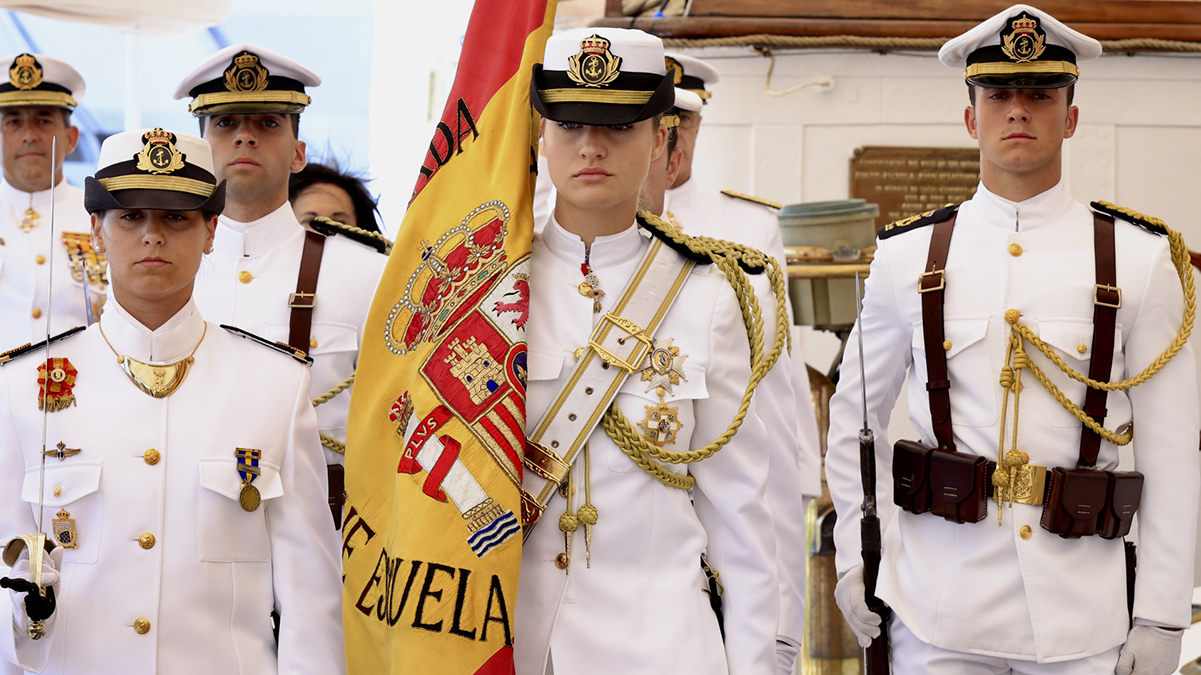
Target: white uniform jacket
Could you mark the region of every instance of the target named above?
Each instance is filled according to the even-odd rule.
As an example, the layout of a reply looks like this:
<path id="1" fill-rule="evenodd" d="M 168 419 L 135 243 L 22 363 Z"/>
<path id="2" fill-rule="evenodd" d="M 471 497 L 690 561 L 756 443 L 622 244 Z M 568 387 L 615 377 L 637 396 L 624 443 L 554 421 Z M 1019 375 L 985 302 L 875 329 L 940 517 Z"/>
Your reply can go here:
<path id="1" fill-rule="evenodd" d="M 791 354 L 783 353 L 777 364 L 760 385 L 756 396 L 759 413 L 773 440 L 768 498 L 775 525 L 781 596 L 780 635 L 800 645 L 803 633 L 806 556 L 805 545 L 805 506 L 800 471 L 803 455 L 817 458 L 816 466 L 808 467 L 810 476 L 820 492 L 820 452 L 804 360 L 799 344 L 794 341 Z M 787 284 L 787 267 L 777 219 L 767 208 L 698 187 L 694 179 L 666 192 L 664 209 L 688 235 L 726 239 L 757 249 L 776 258 Z M 764 350 L 771 348 L 766 342 L 773 336 L 777 312 L 775 297 L 765 274 L 752 277 L 764 316 Z M 798 420 L 798 403 L 802 419 Z"/>
<path id="2" fill-rule="evenodd" d="M 569 571 L 556 567 L 556 556 L 564 551 L 564 534 L 556 527 L 567 501 L 556 495 L 524 546 L 517 610 L 516 670 L 519 675 L 543 675 L 549 652 L 556 673 L 765 674 L 774 672 L 778 609 L 774 535 L 764 492 L 770 466 L 764 428 L 752 409 L 729 445 L 704 462 L 666 467 L 677 474 L 691 473 L 697 483 L 691 493 L 664 486 L 633 463 L 598 427 L 589 438 L 590 481 L 586 480 L 583 452 L 573 464 L 574 509 L 584 503 L 586 482 L 599 515 L 591 543 L 591 568 L 587 566 L 583 528 L 573 536 Z M 749 347 L 733 291 L 717 269 L 702 265 L 693 272 L 654 336 L 658 340 L 673 340 L 683 357 L 684 377 L 665 400 L 679 410 L 680 429 L 676 442 L 664 447 L 681 451 L 703 447 L 723 434 L 736 412 L 749 377 Z M 553 218 L 532 242 L 531 307 L 528 329 L 529 369 L 527 429 L 537 424 L 574 367 L 574 351 L 585 344 L 601 314 L 592 313 L 592 300 L 577 293 L 585 247 L 579 238 L 562 229 Z M 602 311 L 611 310 L 651 244 L 649 235 L 634 226 L 618 234 L 595 239 L 589 260 L 603 290 Z M 626 379 L 614 402 L 635 426 L 660 399 L 636 373 Z M 703 551 L 724 587 L 725 645 L 710 606 L 700 560 Z"/>
<path id="3" fill-rule="evenodd" d="M 75 327 L 88 325 L 82 278 L 78 281 L 72 276 L 67 251 L 62 241 L 62 232 L 89 233 L 90 218 L 83 206 L 83 190 L 70 185 L 64 179 L 54 189 L 54 241 L 51 240 L 51 209 L 50 190 L 27 194 L 6 183 L 0 183 L 0 352 L 26 344 L 45 340 L 48 322 L 51 336 Z M 20 224 L 31 207 L 38 215 L 35 226 L 28 232 L 21 231 Z M 50 294 L 50 270 L 53 265 L 53 307 L 47 302 Z M 100 289 L 91 287 L 92 294 L 102 293 Z"/>
<path id="4" fill-rule="evenodd" d="M 1128 628 L 1123 543 L 1092 536 L 1069 541 L 1040 528 L 1041 507 L 1016 504 L 1005 508 L 1000 527 L 994 501 L 984 522 L 957 525 L 930 514 L 914 515 L 892 506 L 891 471 L 892 449 L 885 430 L 907 368 L 910 417 L 925 444 L 935 445 L 927 396 L 918 277 L 927 261 L 932 225 L 880 240 L 867 283 L 861 319 L 869 417 L 877 442 L 878 495 L 885 529 L 878 593 L 918 639 L 943 649 L 1042 662 L 1064 661 L 1102 653 L 1124 643 Z M 1004 315 L 1010 309 L 1076 371 L 1087 374 L 1091 355 L 1095 267 L 1092 211 L 1073 200 L 1063 183 L 1021 204 L 1002 199 L 980 185 L 975 196 L 959 208 L 946 265 L 944 317 L 953 429 L 957 450 L 997 461 L 1003 391 L 998 382 L 1011 332 Z M 1134 616 L 1162 626 L 1189 626 L 1198 489 L 1198 408 L 1196 375 L 1191 348 L 1186 346 L 1157 376 L 1132 390 L 1107 394 L 1105 428 L 1116 430 L 1134 419 L 1134 468 L 1146 476 L 1137 521 L 1139 544 Z M 1116 222 L 1117 284 L 1121 289 L 1111 381 L 1129 378 L 1143 370 L 1172 343 L 1180 326 L 1184 302 L 1166 239 L 1120 219 Z M 857 435 L 862 423 L 858 351 L 848 348 L 832 405 L 826 475 L 839 517 L 835 532 L 839 574 L 860 563 L 859 510 L 862 498 Z M 1036 466 L 1075 468 L 1082 425 L 1027 372 L 1023 372 L 1018 443 Z M 1071 380 L 1033 346 L 1025 347 L 1031 359 L 1077 406 L 1083 403 L 1085 386 Z M 1097 468 L 1113 471 L 1118 464 L 1118 448 L 1102 440 Z M 1015 406 L 1009 402 L 1005 450 L 1009 450 Z"/>
<path id="5" fill-rule="evenodd" d="M 305 495 L 326 491 L 326 478 L 308 388 L 308 368 L 283 354 L 205 322 L 191 302 L 157 331 L 148 331 L 113 301 L 97 326 L 51 344 L 51 358 L 66 358 L 76 371 L 73 406 L 48 414 L 46 447 L 79 450 L 72 456 L 46 458 L 43 526 L 49 531 L 60 509 L 75 521 L 78 548 L 65 549 L 56 612 L 47 638 L 31 642 L 21 626 L 0 633 L 0 654 L 34 672 L 74 675 L 121 673 L 190 674 L 345 673 L 337 533 L 329 527 L 329 509 Z M 36 529 L 43 415 L 37 408 L 37 374 L 44 352 L 34 352 L 0 365 L 0 542 Z M 200 341 L 191 371 L 178 390 L 166 398 L 151 398 L 127 378 L 100 332 L 100 326 L 115 350 L 142 361 L 170 362 L 185 358 Z M 239 504 L 238 448 L 261 449 L 260 475 L 254 482 L 263 500 L 258 509 L 247 513 Z M 0 618 L 13 625 L 10 592 L 0 592 Z M 271 610 L 281 613 L 278 650 L 272 635 Z"/>
<path id="6" fill-rule="evenodd" d="M 213 250 L 198 273 L 194 295 L 196 304 L 207 318 L 217 323 L 234 325 L 273 341 L 288 342 L 291 294 L 295 292 L 305 235 L 288 202 L 276 211 L 250 224 L 220 217 Z M 355 372 L 368 312 L 387 259 L 373 249 L 339 234 L 325 240 L 313 314 L 309 354 L 312 358 L 310 397 L 321 396 Z M 319 430 L 340 441 L 345 441 L 350 395 L 349 389 L 317 408 Z M 341 455 L 326 449 L 327 463 L 344 463 Z"/>

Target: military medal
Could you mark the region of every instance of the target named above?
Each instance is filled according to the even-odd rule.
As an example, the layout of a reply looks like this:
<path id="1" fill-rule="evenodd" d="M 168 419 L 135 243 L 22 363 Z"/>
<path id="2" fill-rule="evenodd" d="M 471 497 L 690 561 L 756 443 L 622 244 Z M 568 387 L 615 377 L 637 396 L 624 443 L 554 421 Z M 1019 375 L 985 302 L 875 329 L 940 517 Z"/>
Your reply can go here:
<path id="1" fill-rule="evenodd" d="M 31 207 L 25 211 L 22 219 L 18 226 L 21 231 L 27 233 L 37 226 L 41 215 Z"/>
<path id="2" fill-rule="evenodd" d="M 681 354 L 679 347 L 673 346 L 674 338 L 663 340 L 653 340 L 651 353 L 648 365 L 641 370 L 641 381 L 649 382 L 646 391 L 656 390 L 661 402 L 655 406 L 645 406 L 646 418 L 637 424 L 646 439 L 660 447 L 676 442 L 678 432 L 684 427 L 679 418 L 679 407 L 667 406 L 665 399 L 665 395 L 673 393 L 673 386 L 679 384 L 681 380 L 688 381 L 681 366 L 688 354 Z"/>
<path id="3" fill-rule="evenodd" d="M 194 362 L 194 355 L 208 331 L 206 323 L 201 337 L 189 355 L 180 361 L 164 364 L 156 364 L 146 363 L 118 353 L 108 340 L 101 325 L 100 332 L 106 343 L 117 357 L 117 361 L 127 376 L 141 391 L 155 398 L 164 398 L 171 395 L 181 386 Z"/>
<path id="4" fill-rule="evenodd" d="M 78 548 L 76 527 L 74 519 L 70 519 L 70 513 L 64 509 L 60 509 L 57 513 L 57 517 L 52 522 L 55 542 L 64 548 L 69 549 L 74 549 Z"/>
<path id="5" fill-rule="evenodd" d="M 76 370 L 66 357 L 49 359 L 46 363 L 39 365 L 37 382 L 40 386 L 39 390 L 38 409 L 48 412 L 55 412 L 63 410 L 75 404 L 75 396 L 72 394 L 77 374 Z"/>
<path id="6" fill-rule="evenodd" d="M 261 457 L 261 449 L 237 448 L 235 453 L 238 461 L 237 470 L 243 482 L 239 495 L 239 502 L 244 511 L 252 512 L 258 509 L 261 503 L 261 495 L 257 487 L 253 485 L 253 481 L 260 475 L 259 461 Z"/>
<path id="7" fill-rule="evenodd" d="M 86 233 L 66 232 L 62 234 L 62 240 L 68 254 L 69 264 L 73 279 L 78 282 L 84 282 L 86 273 L 87 283 L 104 292 L 107 286 L 106 258 L 93 247 L 90 235 Z"/>
<path id="8" fill-rule="evenodd" d="M 598 314 L 601 310 L 600 298 L 605 297 L 605 292 L 599 288 L 599 280 L 591 269 L 589 260 L 590 250 L 586 250 L 585 259 L 581 266 L 581 271 L 584 276 L 584 281 L 579 284 L 578 291 L 582 296 L 592 298 L 593 300 L 593 312 Z"/>

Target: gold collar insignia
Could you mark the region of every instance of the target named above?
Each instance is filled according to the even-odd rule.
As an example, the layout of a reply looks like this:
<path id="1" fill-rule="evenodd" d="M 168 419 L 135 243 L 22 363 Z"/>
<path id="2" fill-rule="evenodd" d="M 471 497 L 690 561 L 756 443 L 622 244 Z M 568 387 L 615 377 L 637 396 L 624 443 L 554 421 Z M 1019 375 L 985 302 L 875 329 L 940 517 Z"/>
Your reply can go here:
<path id="1" fill-rule="evenodd" d="M 207 333 L 207 322 L 200 339 L 189 355 L 180 361 L 159 365 L 142 362 L 125 355 L 119 354 L 107 339 L 101 326 L 100 333 L 117 358 L 118 363 L 129 378 L 142 392 L 155 398 L 164 398 L 169 396 L 181 386 L 194 362 L 194 355 Z"/>

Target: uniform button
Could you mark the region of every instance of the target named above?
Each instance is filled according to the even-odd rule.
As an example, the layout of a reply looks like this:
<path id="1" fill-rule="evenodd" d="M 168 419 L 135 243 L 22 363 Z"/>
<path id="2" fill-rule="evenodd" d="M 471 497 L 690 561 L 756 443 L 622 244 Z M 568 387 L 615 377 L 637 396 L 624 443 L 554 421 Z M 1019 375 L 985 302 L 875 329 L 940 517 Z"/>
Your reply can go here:
<path id="1" fill-rule="evenodd" d="M 150 631 L 151 625 L 149 620 L 143 617 L 144 618 L 138 618 L 134 623 L 134 630 L 139 634 L 146 634 Z"/>
<path id="2" fill-rule="evenodd" d="M 310 349 L 314 349 L 317 348 L 319 343 L 316 339 L 311 339 L 309 343 Z"/>
<path id="3" fill-rule="evenodd" d="M 61 496 L 62 490 L 61 486 L 55 486 L 53 490 L 53 495 L 56 497 Z"/>
<path id="4" fill-rule="evenodd" d="M 44 256 L 40 254 L 35 257 L 35 262 L 39 265 L 40 265 L 44 264 L 46 260 L 45 256 Z"/>
<path id="5" fill-rule="evenodd" d="M 153 534 L 148 532 L 144 532 L 138 537 L 139 545 L 144 549 L 150 549 L 154 547 L 156 540 Z"/>
<path id="6" fill-rule="evenodd" d="M 161 455 L 156 449 L 152 448 L 146 451 L 143 456 L 145 462 L 149 465 L 155 465 L 160 461 Z"/>
<path id="7" fill-rule="evenodd" d="M 558 569 L 563 570 L 567 569 L 568 565 L 568 558 L 566 553 L 559 553 L 555 558 L 555 564 Z"/>
<path id="8" fill-rule="evenodd" d="M 1088 348 L 1085 344 L 1082 343 L 1077 346 L 1077 349 L 1078 353 L 1083 354 L 1087 352 Z"/>
<path id="9" fill-rule="evenodd" d="M 944 341 L 942 346 L 943 346 L 944 351 L 950 351 L 952 348 L 952 342 L 948 340 L 947 340 L 945 341 Z"/>
<path id="10" fill-rule="evenodd" d="M 1016 257 L 1021 256 L 1023 251 L 1021 246 L 1016 243 L 1012 243 L 1008 248 L 1010 255 Z"/>
<path id="11" fill-rule="evenodd" d="M 1004 316 L 1006 321 L 1011 324 L 1015 324 L 1018 320 L 1021 314 L 1015 309 L 1010 309 L 1006 311 Z"/>
<path id="12" fill-rule="evenodd" d="M 1028 525 L 1023 525 L 1020 529 L 1020 535 L 1022 539 L 1027 540 L 1031 538 L 1032 534 L 1032 528 Z"/>
<path id="13" fill-rule="evenodd" d="M 249 283 L 253 280 L 253 275 L 248 271 L 243 271 L 239 272 L 238 277 L 239 281 L 243 283 Z"/>
<path id="14" fill-rule="evenodd" d="M 32 311 L 32 316 L 34 319 L 38 319 L 42 316 L 42 312 L 43 311 L 38 308 L 34 308 Z"/>

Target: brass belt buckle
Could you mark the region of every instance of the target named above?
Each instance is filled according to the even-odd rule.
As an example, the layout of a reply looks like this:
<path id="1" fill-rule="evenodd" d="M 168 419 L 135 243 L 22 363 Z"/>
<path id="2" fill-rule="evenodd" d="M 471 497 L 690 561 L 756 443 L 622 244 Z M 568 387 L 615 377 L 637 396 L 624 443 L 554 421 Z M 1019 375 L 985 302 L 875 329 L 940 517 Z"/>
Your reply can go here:
<path id="1" fill-rule="evenodd" d="M 300 292 L 290 294 L 289 299 L 289 308 L 313 309 L 315 306 L 315 293 L 307 293 Z"/>
<path id="2" fill-rule="evenodd" d="M 610 311 L 602 317 L 589 340 L 588 346 L 596 352 L 600 358 L 611 365 L 621 368 L 632 374 L 638 370 L 642 361 L 653 347 L 653 342 L 638 325 L 627 319 L 615 315 Z M 622 344 L 631 337 L 639 341 L 640 345 L 633 355 L 630 362 L 625 361 L 602 346 L 598 338 L 606 322 L 628 333 L 629 337 L 618 338 L 618 343 Z"/>
<path id="3" fill-rule="evenodd" d="M 565 480 L 570 471 L 570 466 L 556 453 L 537 442 L 527 440 L 523 463 L 526 468 L 546 480 L 559 485 Z"/>
<path id="4" fill-rule="evenodd" d="M 1121 307 L 1121 289 L 1117 287 L 1113 286 L 1099 284 L 1095 284 L 1094 289 L 1094 301 L 1095 305 L 1117 309 Z M 1111 293 L 1117 298 L 1111 302 L 1101 300 L 1101 292 Z"/>
<path id="5" fill-rule="evenodd" d="M 1003 503 L 1002 497 L 1009 502 L 1034 506 L 1039 506 L 1043 504 L 1046 482 L 1047 469 L 1043 466 L 1026 464 L 1017 467 L 1014 479 L 1011 484 L 1011 489 L 994 489 L 993 498 L 999 505 Z"/>
<path id="6" fill-rule="evenodd" d="M 945 287 L 945 270 L 940 269 L 920 274 L 919 277 L 918 290 L 919 294 L 943 290 Z M 927 277 L 934 277 L 936 274 L 938 278 L 938 282 L 937 286 L 926 288 L 923 283 Z"/>

